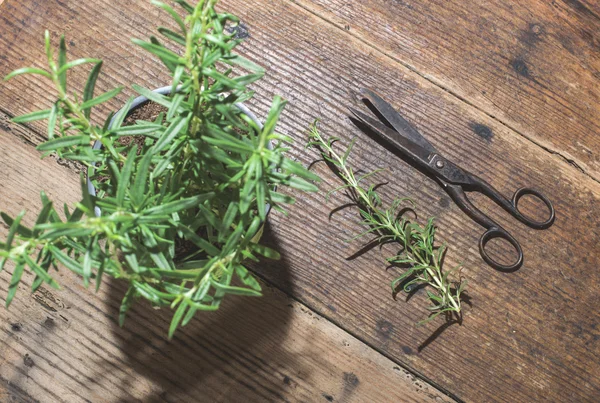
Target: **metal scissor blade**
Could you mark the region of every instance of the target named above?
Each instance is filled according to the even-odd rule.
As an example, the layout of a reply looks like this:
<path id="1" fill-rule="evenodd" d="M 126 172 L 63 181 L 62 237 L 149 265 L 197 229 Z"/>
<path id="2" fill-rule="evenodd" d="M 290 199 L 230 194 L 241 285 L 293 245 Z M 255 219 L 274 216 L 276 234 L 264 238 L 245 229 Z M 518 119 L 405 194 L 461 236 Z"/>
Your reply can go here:
<path id="1" fill-rule="evenodd" d="M 398 150 L 409 157 L 416 162 L 423 165 L 428 166 L 430 158 L 431 152 L 425 148 L 414 142 L 410 139 L 405 137 L 401 134 L 383 124 L 379 121 L 359 111 L 352 108 L 348 109 L 355 115 L 357 119 L 374 133 L 386 141 Z"/>
<path id="2" fill-rule="evenodd" d="M 431 143 L 420 134 L 418 130 L 405 119 L 386 101 L 370 89 L 363 88 L 361 92 L 365 97 L 376 109 L 391 125 L 395 130 L 427 150 L 432 153 L 437 152 Z"/>

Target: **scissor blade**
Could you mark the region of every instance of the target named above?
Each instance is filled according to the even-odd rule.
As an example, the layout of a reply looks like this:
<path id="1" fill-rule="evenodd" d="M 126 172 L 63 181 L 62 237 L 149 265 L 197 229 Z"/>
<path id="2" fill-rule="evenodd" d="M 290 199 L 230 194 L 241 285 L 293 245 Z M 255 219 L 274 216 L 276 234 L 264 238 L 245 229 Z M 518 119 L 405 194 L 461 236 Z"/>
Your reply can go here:
<path id="1" fill-rule="evenodd" d="M 351 112 L 355 115 L 357 119 L 374 133 L 396 148 L 396 149 L 409 157 L 416 162 L 428 166 L 431 153 L 430 151 L 383 124 L 379 121 L 359 111 L 352 108 L 349 108 Z"/>
<path id="2" fill-rule="evenodd" d="M 398 132 L 432 153 L 437 151 L 432 144 L 420 134 L 418 130 L 405 119 L 386 101 L 370 89 L 363 88 L 361 91 L 364 96 L 389 123 Z"/>

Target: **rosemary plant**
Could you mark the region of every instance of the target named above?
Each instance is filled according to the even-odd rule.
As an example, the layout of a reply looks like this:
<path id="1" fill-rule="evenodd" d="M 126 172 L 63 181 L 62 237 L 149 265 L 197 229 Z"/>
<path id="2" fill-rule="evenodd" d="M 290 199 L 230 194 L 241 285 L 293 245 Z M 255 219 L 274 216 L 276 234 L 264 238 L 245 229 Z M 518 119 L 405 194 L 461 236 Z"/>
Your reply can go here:
<path id="1" fill-rule="evenodd" d="M 132 98 L 119 113 L 109 116 L 102 126 L 91 121 L 91 109 L 119 95 L 121 87 L 94 97 L 95 84 L 103 63 L 95 59 L 68 60 L 63 36 L 57 50 L 51 46 L 50 35 L 46 31 L 45 42 L 48 69 L 24 68 L 10 73 L 6 79 L 23 74 L 36 74 L 48 78 L 56 87 L 57 98 L 50 108 L 14 118 L 14 122 L 23 123 L 41 119 L 48 119 L 48 140 L 36 148 L 83 164 L 94 172 L 91 179 L 98 196 L 91 196 L 82 176 L 82 200 L 70 209 L 65 205 L 61 215 L 42 191 L 41 196 L 43 206 L 32 228 L 22 225 L 23 212 L 13 218 L 2 212 L 2 217 L 10 228 L 6 241 L 0 244 L 0 271 L 8 259 L 15 263 L 6 300 L 7 306 L 11 303 L 26 267 L 34 274 L 32 291 L 46 283 L 53 287 L 59 286 L 50 271 L 60 264 L 82 277 L 86 287 L 94 279 L 97 290 L 104 274 L 126 282 L 129 286 L 121 305 L 119 319 L 121 325 L 128 309 L 136 299 L 143 298 L 158 306 L 171 307 L 175 312 L 168 332 L 170 338 L 178 326 L 187 324 L 198 311 L 215 311 L 226 294 L 260 296 L 261 286 L 242 263 L 247 259 L 257 260 L 259 255 L 277 259 L 278 252 L 258 243 L 269 207 L 282 211 L 282 205 L 292 203 L 294 198 L 274 190 L 287 186 L 305 191 L 318 190 L 310 181 L 319 178 L 283 155 L 290 138 L 276 132 L 275 128 L 285 103 L 276 96 L 262 129 L 236 107 L 235 103 L 249 100 L 253 95 L 247 86 L 264 76 L 264 69 L 232 51 L 240 43 L 226 28 L 239 21 L 234 15 L 215 11 L 216 0 L 201 0 L 194 7 L 183 0 L 175 0 L 181 9 L 179 13 L 165 3 L 153 2 L 170 15 L 178 29 L 157 28 L 169 46 L 151 36 L 150 41 L 132 40 L 162 61 L 172 77 L 172 96 L 164 96 L 134 85 L 136 91 L 168 109 L 153 121 L 138 121 L 131 125 L 123 125 Z M 84 64 L 93 64 L 82 95 L 77 95 L 67 85 L 67 71 Z M 177 256 L 175 245 L 179 241 L 191 242 L 196 250 L 186 256 Z M 119 137 L 142 136 L 143 145 L 121 145 Z M 90 144 L 95 141 L 101 142 L 103 148 L 95 149 Z M 99 217 L 94 213 L 96 206 L 102 211 Z"/>
<path id="2" fill-rule="evenodd" d="M 357 239 L 369 234 L 375 235 L 375 242 L 380 244 L 395 243 L 400 245 L 400 253 L 387 259 L 390 265 L 408 268 L 401 275 L 392 281 L 391 286 L 394 294 L 400 285 L 404 291 L 409 293 L 419 287 L 428 287 L 427 294 L 431 304 L 428 308 L 431 313 L 421 324 L 431 320 L 441 314 L 461 314 L 461 295 L 467 284 L 466 280 L 452 281 L 449 276 L 459 268 L 443 272 L 442 265 L 443 257 L 446 250 L 445 245 L 435 247 L 435 232 L 434 219 L 430 218 L 425 226 L 409 221 L 403 216 L 401 206 L 410 199 L 405 198 L 395 199 L 388 209 L 382 208 L 382 201 L 374 185 L 365 188 L 362 183 L 365 179 L 381 170 L 370 172 L 357 177 L 347 162 L 356 139 L 351 142 L 343 154 L 338 153 L 333 146 L 339 139 L 334 137 L 326 139 L 322 136 L 315 123 L 310 129 L 308 146 L 317 149 L 328 164 L 345 183 L 339 187 L 334 189 L 327 194 L 327 198 L 333 193 L 340 190 L 347 190 L 350 197 L 358 207 L 362 218 L 362 222 L 368 229 L 351 240 Z"/>

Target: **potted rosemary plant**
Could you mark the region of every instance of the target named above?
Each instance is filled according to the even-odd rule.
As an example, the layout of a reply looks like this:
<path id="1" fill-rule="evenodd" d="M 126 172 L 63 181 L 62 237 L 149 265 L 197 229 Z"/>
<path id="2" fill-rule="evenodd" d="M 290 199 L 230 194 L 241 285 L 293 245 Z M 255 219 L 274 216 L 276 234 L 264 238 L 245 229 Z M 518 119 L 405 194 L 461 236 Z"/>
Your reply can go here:
<path id="1" fill-rule="evenodd" d="M 276 132 L 275 127 L 285 103 L 276 96 L 263 126 L 239 104 L 253 97 L 248 85 L 261 78 L 265 70 L 232 51 L 240 43 L 226 28 L 238 22 L 235 16 L 215 11 L 216 0 L 202 0 L 195 6 L 176 0 L 184 17 L 166 4 L 153 2 L 171 16 L 179 30 L 158 28 L 168 47 L 153 36 L 149 42 L 133 40 L 139 46 L 161 59 L 171 75 L 170 90 L 155 92 L 134 85 L 135 91 L 165 109 L 152 119 L 127 122 L 126 118 L 133 105 L 133 98 L 118 112 L 108 117 L 102 126 L 91 121 L 91 109 L 119 95 L 121 87 L 94 97 L 95 84 L 102 67 L 100 59 L 82 59 L 68 61 L 64 36 L 56 52 L 51 45 L 48 31 L 45 40 L 48 69 L 24 68 L 11 72 L 6 79 L 23 74 L 39 74 L 52 81 L 58 93 L 56 102 L 48 109 L 27 114 L 13 119 L 21 123 L 42 119 L 48 119 L 48 140 L 38 146 L 38 150 L 83 164 L 88 168 L 91 187 L 82 177 L 82 201 L 59 212 L 42 191 L 42 206 L 33 227 L 22 225 L 23 211 L 14 218 L 2 213 L 2 218 L 10 227 L 7 239 L 0 246 L 0 271 L 8 259 L 15 263 L 6 301 L 7 307 L 13 298 L 26 267 L 35 275 L 32 286 L 34 291 L 44 283 L 59 287 L 51 271 L 61 265 L 81 276 L 86 287 L 92 282 L 98 287 L 104 274 L 126 282 L 130 285 L 122 301 L 119 320 L 122 324 L 129 306 L 138 298 L 146 299 L 156 306 L 167 306 L 175 311 L 168 333 L 170 338 L 178 326 L 187 324 L 197 311 L 215 311 L 226 294 L 260 296 L 261 287 L 243 264 L 246 259 L 257 260 L 259 256 L 278 258 L 277 252 L 259 243 L 262 225 L 270 208 L 281 210 L 283 205 L 294 202 L 291 197 L 277 191 L 287 186 L 306 191 L 318 190 L 310 181 L 319 179 L 300 165 L 283 156 L 290 138 Z M 88 80 L 80 97 L 67 86 L 67 71 L 84 64 L 92 64 Z M 126 136 L 135 136 L 135 141 L 120 141 Z M 182 242 L 194 247 L 179 250 Z"/>

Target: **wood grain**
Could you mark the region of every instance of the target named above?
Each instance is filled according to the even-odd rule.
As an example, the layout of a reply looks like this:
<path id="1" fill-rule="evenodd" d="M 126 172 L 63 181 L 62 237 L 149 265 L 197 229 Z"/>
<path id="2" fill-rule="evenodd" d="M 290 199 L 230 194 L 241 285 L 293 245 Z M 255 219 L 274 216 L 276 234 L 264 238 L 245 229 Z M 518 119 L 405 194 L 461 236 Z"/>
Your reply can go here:
<path id="1" fill-rule="evenodd" d="M 438 401 L 451 402 L 449 398 L 301 304 L 263 283 L 266 295 L 262 298 L 230 298 L 215 315 L 201 315 L 191 324 L 179 331 L 170 343 L 165 337 L 172 312 L 154 310 L 148 306 L 138 306 L 131 313 L 123 329 L 115 325 L 120 301 L 126 289 L 123 284 L 106 281 L 98 294 L 84 288 L 79 279 L 66 269 L 56 275 L 62 290 L 42 289 L 29 295 L 30 276 L 20 288 L 10 309 L 0 308 L 0 341 L 2 348 L 0 359 L 0 401 L 88 401 L 101 402 L 144 401 L 237 401 L 242 395 L 245 401 Z M 78 175 L 71 169 L 61 166 L 51 159 L 39 160 L 39 153 L 4 129 L 0 129 L 0 172 L 0 196 L 3 210 L 13 214 L 21 210 L 36 211 L 42 206 L 38 199 L 40 189 L 47 189 L 54 201 L 72 203 L 79 200 Z M 0 275 L 0 301 L 4 303 L 12 267 Z M 0 238 L 6 237 L 7 227 L 0 227 Z M 25 217 L 30 224 L 35 216 L 31 214 Z"/>
<path id="2" fill-rule="evenodd" d="M 502 0 L 486 1 L 411 1 L 361 0 L 348 2 L 343 0 L 295 0 L 302 6 L 367 44 L 374 50 L 388 55 L 433 83 L 448 91 L 551 152 L 561 155 L 566 161 L 576 165 L 596 179 L 600 179 L 600 26 L 597 3 L 576 0 L 507 2 Z"/>
<path id="3" fill-rule="evenodd" d="M 555 154 L 548 153 L 505 125 L 360 40 L 290 2 L 273 0 L 228 0 L 222 6 L 240 16 L 250 37 L 241 50 L 246 56 L 268 67 L 267 78 L 255 88 L 259 95 L 251 107 L 263 116 L 275 92 L 291 100 L 279 129 L 299 140 L 291 152 L 306 165 L 317 157 L 302 150 L 302 132 L 315 117 L 323 117 L 322 132 L 347 140 L 360 136 L 352 161 L 361 169 L 389 168 L 373 180 L 390 183 L 382 189 L 386 201 L 397 196 L 413 196 L 421 219 L 437 215 L 440 241 L 449 241 L 451 249 L 446 259 L 447 268 L 463 262 L 462 275 L 469 280 L 473 307 L 466 309 L 463 326 L 451 326 L 435 337 L 440 321 L 419 327 L 414 324 L 424 317 L 424 295 L 418 294 L 407 302 L 393 300 L 388 285 L 397 273 L 385 270 L 384 258 L 394 251 L 371 251 L 353 260 L 346 259 L 361 247 L 360 242 L 346 243 L 342 241 L 361 231 L 355 211 L 345 210 L 329 218 L 330 211 L 346 201 L 341 195 L 326 203 L 324 193 L 301 197 L 287 217 L 272 215 L 269 223 L 285 256 L 286 271 L 269 267 L 255 268 L 266 278 L 362 340 L 467 401 L 593 401 L 600 393 L 600 313 L 591 308 L 599 303 L 598 245 L 600 240 L 598 204 L 600 185 Z M 354 104 L 354 93 L 362 86 L 370 86 L 389 99 L 445 154 L 471 171 L 477 173 L 507 195 L 519 186 L 532 185 L 546 192 L 555 204 L 558 218 L 554 226 L 544 232 L 527 229 L 481 198 L 473 200 L 522 242 L 526 261 L 521 271 L 511 274 L 497 273 L 482 263 L 476 245 L 482 230 L 457 209 L 437 185 L 359 132 L 346 118 L 347 106 Z M 43 27 L 61 31 L 67 26 L 73 57 L 92 56 L 105 58 L 106 76 L 98 83 L 103 90 L 130 80 L 153 88 L 165 83 L 156 61 L 126 43 L 129 37 L 146 37 L 160 18 L 144 1 L 131 2 L 126 13 L 119 13 L 113 0 L 97 1 L 95 7 L 103 13 L 92 13 L 88 5 L 70 1 L 65 8 L 52 1 L 23 4 L 10 0 L 5 4 L 17 18 L 11 20 L 0 17 L 0 48 L 6 49 L 7 64 L 0 66 L 0 74 L 42 59 L 41 38 Z M 16 79 L 0 87 L 0 107 L 13 116 L 51 103 L 47 82 Z M 314 170 L 325 178 L 320 187 L 325 191 L 339 184 L 323 165 L 315 165 Z M 34 143 L 41 142 L 43 126 L 34 126 L 37 134 L 23 133 L 20 137 Z M 75 73 L 71 78 L 76 87 L 82 85 L 86 72 Z"/>

